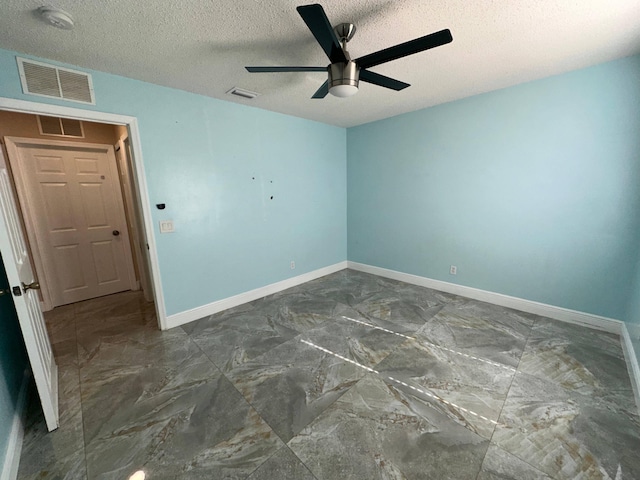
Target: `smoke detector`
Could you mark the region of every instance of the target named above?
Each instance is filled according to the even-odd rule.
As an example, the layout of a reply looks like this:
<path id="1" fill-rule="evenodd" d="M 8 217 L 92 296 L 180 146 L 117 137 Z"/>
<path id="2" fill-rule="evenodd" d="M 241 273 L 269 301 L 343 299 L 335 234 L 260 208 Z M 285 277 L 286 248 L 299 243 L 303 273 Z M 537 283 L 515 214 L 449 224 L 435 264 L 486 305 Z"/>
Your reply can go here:
<path id="1" fill-rule="evenodd" d="M 37 12 L 41 19 L 51 25 L 61 29 L 70 30 L 74 28 L 74 21 L 70 14 L 61 9 L 51 6 L 42 6 L 37 9 Z"/>

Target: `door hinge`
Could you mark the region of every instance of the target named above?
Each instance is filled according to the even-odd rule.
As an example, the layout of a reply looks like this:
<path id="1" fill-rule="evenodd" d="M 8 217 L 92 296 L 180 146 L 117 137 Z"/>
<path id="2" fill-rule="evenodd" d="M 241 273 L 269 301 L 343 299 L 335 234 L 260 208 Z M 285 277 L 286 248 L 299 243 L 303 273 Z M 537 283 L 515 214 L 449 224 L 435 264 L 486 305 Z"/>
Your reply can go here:
<path id="1" fill-rule="evenodd" d="M 14 286 L 13 288 L 12 286 L 13 295 L 16 296 L 22 296 L 22 291 L 20 286 Z"/>

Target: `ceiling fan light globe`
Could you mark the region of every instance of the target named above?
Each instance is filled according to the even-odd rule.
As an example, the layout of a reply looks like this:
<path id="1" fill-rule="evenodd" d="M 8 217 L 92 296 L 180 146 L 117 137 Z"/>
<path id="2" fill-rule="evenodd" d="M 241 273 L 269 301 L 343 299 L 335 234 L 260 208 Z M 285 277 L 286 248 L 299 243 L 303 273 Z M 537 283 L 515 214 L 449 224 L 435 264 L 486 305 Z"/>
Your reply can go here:
<path id="1" fill-rule="evenodd" d="M 358 91 L 358 87 L 354 85 L 334 85 L 329 89 L 329 93 L 337 97 L 343 98 L 348 97 L 355 95 Z"/>
<path id="2" fill-rule="evenodd" d="M 351 96 L 358 92 L 359 76 L 359 69 L 355 62 L 350 61 L 346 63 L 334 63 L 330 65 L 328 69 L 329 93 L 337 97 L 341 97 L 342 98 Z"/>

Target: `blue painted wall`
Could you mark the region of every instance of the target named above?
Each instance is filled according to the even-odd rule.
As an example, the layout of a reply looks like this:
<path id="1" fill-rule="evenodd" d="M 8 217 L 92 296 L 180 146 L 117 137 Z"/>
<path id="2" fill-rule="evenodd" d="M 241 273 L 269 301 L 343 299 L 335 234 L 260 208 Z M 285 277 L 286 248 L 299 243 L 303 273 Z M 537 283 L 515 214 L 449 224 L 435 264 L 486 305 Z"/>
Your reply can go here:
<path id="1" fill-rule="evenodd" d="M 640 236 L 640 60 L 636 56 L 348 129 L 348 259 L 355 261 L 618 319 L 626 317 L 637 270 Z M 449 276 L 449 265 L 458 266 L 458 276 Z"/>
<path id="2" fill-rule="evenodd" d="M 153 209 L 153 219 L 157 233 L 160 219 L 173 219 L 176 233 L 157 235 L 157 245 L 167 313 L 173 314 L 346 260 L 346 129 L 339 128 L 99 72 L 92 72 L 97 105 L 86 107 L 78 104 L 22 94 L 14 52 L 0 49 L 0 96 L 134 116 L 138 117 L 150 204 L 166 203 L 166 210 Z M 290 260 L 296 260 L 296 270 L 290 270 Z"/>
<path id="3" fill-rule="evenodd" d="M 6 455 L 6 451 L 16 409 L 18 396 L 24 371 L 28 365 L 23 342 L 17 318 L 11 297 L 10 295 L 0 296 L 0 473 L 2 470 Z M 3 264 L 0 257 L 0 289 L 5 289 L 9 286 Z"/>

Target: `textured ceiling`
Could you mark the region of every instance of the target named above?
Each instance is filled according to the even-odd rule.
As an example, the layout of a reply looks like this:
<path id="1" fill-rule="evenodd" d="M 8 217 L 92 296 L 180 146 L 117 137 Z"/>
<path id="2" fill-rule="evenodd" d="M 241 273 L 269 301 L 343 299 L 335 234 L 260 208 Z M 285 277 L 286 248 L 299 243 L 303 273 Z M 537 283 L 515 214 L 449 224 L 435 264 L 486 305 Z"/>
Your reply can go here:
<path id="1" fill-rule="evenodd" d="M 332 24 L 354 22 L 358 30 L 348 49 L 354 58 L 449 27 L 455 40 L 450 44 L 372 68 L 371 70 L 412 84 L 400 93 L 361 82 L 359 94 L 345 100 L 328 95 L 323 101 L 309 98 L 327 77 L 324 73 L 293 73 L 249 74 L 244 65 L 326 65 L 328 61 L 294 7 L 312 2 L 284 0 L 102 0 L 98 1 L 52 0 L 52 4 L 69 12 L 77 23 L 73 31 L 58 30 L 37 19 L 33 12 L 46 1 L 22 0 L 2 0 L 0 7 L 0 47 L 240 103 L 345 127 L 352 126 L 634 54 L 640 53 L 640 0 L 402 0 L 325 0 L 321 2 Z M 245 100 L 224 94 L 234 86 L 261 93 L 257 99 Z"/>

